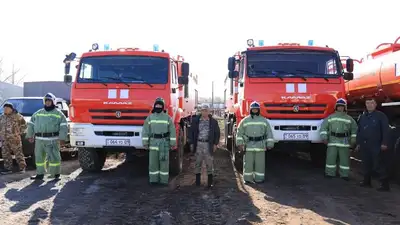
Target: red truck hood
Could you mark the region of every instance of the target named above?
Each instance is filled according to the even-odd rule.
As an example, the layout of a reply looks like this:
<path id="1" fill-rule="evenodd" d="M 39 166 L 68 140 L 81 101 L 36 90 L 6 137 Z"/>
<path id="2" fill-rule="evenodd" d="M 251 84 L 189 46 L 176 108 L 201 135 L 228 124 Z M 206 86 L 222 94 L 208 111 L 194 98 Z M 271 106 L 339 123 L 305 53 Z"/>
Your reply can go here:
<path id="1" fill-rule="evenodd" d="M 71 96 L 71 104 L 74 116 L 71 119 L 72 122 L 99 124 L 133 124 L 142 125 L 144 120 L 149 114 L 157 97 L 162 97 L 166 102 L 167 107 L 171 104 L 169 101 L 169 96 L 170 91 L 166 91 L 166 85 L 153 85 L 153 87 L 146 86 L 145 88 L 143 84 L 137 85 L 132 85 L 128 87 L 123 84 L 108 84 L 107 87 L 96 84 L 75 84 L 75 88 L 72 89 Z"/>
<path id="2" fill-rule="evenodd" d="M 284 81 L 274 82 L 270 82 L 250 81 L 245 91 L 245 96 L 251 96 L 252 99 L 248 99 L 247 105 L 248 103 L 255 100 L 261 103 L 261 113 L 266 117 L 272 119 L 320 119 L 324 118 L 333 112 L 335 103 L 338 98 L 344 97 L 344 86 L 340 79 L 329 79 L 329 82 L 323 79 L 309 79 L 306 81 L 295 79 L 284 79 Z"/>

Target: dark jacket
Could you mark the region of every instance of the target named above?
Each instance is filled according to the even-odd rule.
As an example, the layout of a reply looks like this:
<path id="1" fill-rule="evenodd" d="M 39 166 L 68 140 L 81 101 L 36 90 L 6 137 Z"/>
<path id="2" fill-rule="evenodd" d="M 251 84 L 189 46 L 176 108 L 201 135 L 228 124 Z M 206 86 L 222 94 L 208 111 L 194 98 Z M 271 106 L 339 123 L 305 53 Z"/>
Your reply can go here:
<path id="1" fill-rule="evenodd" d="M 208 137 L 209 143 L 209 149 L 210 153 L 213 153 L 213 145 L 215 145 L 219 144 L 220 138 L 220 129 L 217 120 L 216 120 L 211 116 L 213 115 L 209 115 L 210 128 L 209 131 L 209 139 Z M 199 134 L 199 127 L 200 117 L 202 116 L 195 116 L 197 117 L 193 117 L 190 130 L 189 133 L 189 143 L 194 145 L 193 146 L 193 151 L 196 152 L 198 136 Z"/>
<path id="2" fill-rule="evenodd" d="M 389 125 L 387 116 L 383 113 L 379 111 L 374 111 L 370 113 L 365 112 L 359 117 L 358 121 L 357 144 L 360 145 L 364 145 L 372 147 L 377 147 L 381 145 L 388 145 L 389 131 Z"/>

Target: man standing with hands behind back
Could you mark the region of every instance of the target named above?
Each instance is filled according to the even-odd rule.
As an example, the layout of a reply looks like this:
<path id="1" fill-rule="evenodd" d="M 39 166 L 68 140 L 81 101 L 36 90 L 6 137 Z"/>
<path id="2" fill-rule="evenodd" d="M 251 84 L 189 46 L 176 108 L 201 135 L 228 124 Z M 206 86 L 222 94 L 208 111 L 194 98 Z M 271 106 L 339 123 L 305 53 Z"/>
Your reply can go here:
<path id="1" fill-rule="evenodd" d="M 208 105 L 201 105 L 201 115 L 197 116 L 193 118 L 189 135 L 189 140 L 191 151 L 195 153 L 196 157 L 196 166 L 195 170 L 196 178 L 196 185 L 200 187 L 202 162 L 205 161 L 207 170 L 208 178 L 208 187 L 213 187 L 213 154 L 217 149 L 219 143 L 220 135 L 220 129 L 218 123 L 212 116 L 210 113 Z"/>
<path id="2" fill-rule="evenodd" d="M 358 122 L 357 142 L 356 151 L 360 150 L 362 157 L 364 178 L 360 185 L 364 187 L 371 187 L 371 179 L 372 173 L 376 165 L 378 169 L 379 177 L 381 184 L 379 191 L 390 191 L 388 174 L 387 170 L 388 158 L 387 150 L 389 134 L 389 125 L 387 116 L 383 113 L 376 110 L 377 103 L 372 97 L 365 102 L 367 111 L 360 116 Z"/>

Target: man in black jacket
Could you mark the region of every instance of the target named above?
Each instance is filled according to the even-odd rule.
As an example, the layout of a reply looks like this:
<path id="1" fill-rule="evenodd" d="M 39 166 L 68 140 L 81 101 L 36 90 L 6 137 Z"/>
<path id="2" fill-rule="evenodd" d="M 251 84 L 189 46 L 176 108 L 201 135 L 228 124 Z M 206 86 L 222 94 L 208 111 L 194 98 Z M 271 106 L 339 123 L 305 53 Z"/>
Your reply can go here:
<path id="1" fill-rule="evenodd" d="M 220 135 L 220 129 L 218 123 L 212 116 L 210 113 L 208 105 L 201 105 L 201 115 L 194 117 L 192 121 L 189 137 L 189 140 L 191 151 L 195 153 L 196 157 L 196 166 L 195 170 L 196 176 L 196 185 L 199 186 L 201 178 L 201 169 L 203 160 L 205 161 L 207 170 L 208 178 L 208 187 L 212 187 L 213 183 L 213 152 L 217 150 L 217 147 L 219 143 Z"/>
<path id="2" fill-rule="evenodd" d="M 371 187 L 371 178 L 374 168 L 378 167 L 379 178 L 381 182 L 381 187 L 377 189 L 380 191 L 390 191 L 387 168 L 388 160 L 388 152 L 389 125 L 387 116 L 383 113 L 376 110 L 377 103 L 376 103 L 375 99 L 369 99 L 365 102 L 367 110 L 359 117 L 358 124 L 357 142 L 356 151 L 360 150 L 362 155 L 364 179 L 361 183 L 361 186 L 367 187 Z"/>

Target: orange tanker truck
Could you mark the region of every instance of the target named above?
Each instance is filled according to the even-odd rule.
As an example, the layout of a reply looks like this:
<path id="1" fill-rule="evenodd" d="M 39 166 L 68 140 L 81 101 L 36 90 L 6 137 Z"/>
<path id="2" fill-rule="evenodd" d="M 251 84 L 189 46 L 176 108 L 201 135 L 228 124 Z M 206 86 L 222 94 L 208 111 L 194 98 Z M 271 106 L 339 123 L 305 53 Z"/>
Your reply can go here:
<path id="1" fill-rule="evenodd" d="M 393 155 L 391 165 L 391 175 L 396 177 L 400 183 L 400 36 L 392 43 L 383 43 L 377 46 L 375 50 L 370 53 L 365 57 L 355 63 L 354 76 L 354 80 L 346 84 L 346 88 L 349 111 L 354 117 L 358 117 L 365 109 L 365 98 L 370 97 L 374 97 L 378 104 L 378 108 L 388 116 L 391 127 L 390 150 Z"/>
<path id="2" fill-rule="evenodd" d="M 229 58 L 228 62 L 229 78 L 234 80 L 231 85 L 238 83 L 237 96 L 233 112 L 228 112 L 225 123 L 230 124 L 227 139 L 232 151 L 232 156 L 237 166 L 241 165 L 243 155 L 235 146 L 235 135 L 237 127 L 241 120 L 249 114 L 249 104 L 253 101 L 258 101 L 261 106 L 261 113 L 268 121 L 272 129 L 277 149 L 292 151 L 306 151 L 310 153 L 312 161 L 319 165 L 325 165 L 326 147 L 320 138 L 319 130 L 323 120 L 334 111 L 334 106 L 337 99 L 345 97 L 345 80 L 352 80 L 353 76 L 352 72 L 353 64 L 352 59 L 347 59 L 346 67 L 349 72 L 344 72 L 339 54 L 336 50 L 328 47 L 305 46 L 295 43 L 282 43 L 271 46 L 254 46 L 254 40 L 250 39 L 246 50 Z"/>
<path id="3" fill-rule="evenodd" d="M 91 51 L 85 53 L 78 59 L 77 72 L 74 82 L 69 74 L 71 63 L 77 59 L 75 53 L 68 54 L 64 60 L 65 66 L 65 72 L 64 81 L 72 86 L 71 92 L 70 117 L 71 121 L 70 128 L 70 139 L 71 145 L 78 148 L 80 165 L 83 170 L 92 171 L 101 170 L 104 164 L 107 152 L 124 152 L 141 156 L 147 153 L 142 144 L 142 129 L 144 121 L 149 114 L 157 97 L 163 97 L 168 113 L 172 117 L 176 127 L 176 133 L 178 148 L 170 151 L 170 173 L 180 173 L 182 165 L 183 148 L 186 142 L 187 124 L 186 118 L 191 114 L 192 109 L 187 108 L 187 106 L 194 107 L 195 95 L 190 89 L 197 85 L 188 81 L 193 79 L 189 75 L 189 65 L 182 57 L 172 58 L 170 54 L 163 51 L 147 51 L 136 48 L 121 48 L 114 50 L 99 51 L 98 45 L 94 44 Z"/>

